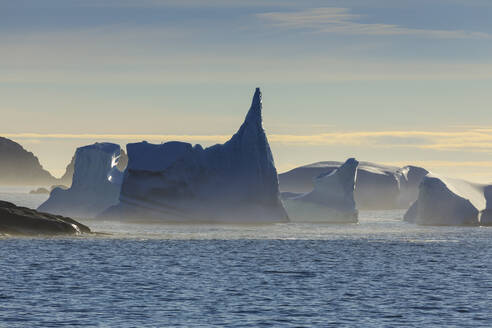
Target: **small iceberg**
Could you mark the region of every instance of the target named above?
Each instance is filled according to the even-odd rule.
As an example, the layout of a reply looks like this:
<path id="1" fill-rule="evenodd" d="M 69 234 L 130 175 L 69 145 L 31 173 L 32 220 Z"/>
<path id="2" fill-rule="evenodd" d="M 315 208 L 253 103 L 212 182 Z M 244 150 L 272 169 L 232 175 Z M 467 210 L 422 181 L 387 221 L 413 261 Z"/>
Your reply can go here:
<path id="1" fill-rule="evenodd" d="M 428 171 L 420 167 L 412 166 L 398 167 L 385 165 L 369 162 L 360 162 L 357 171 L 356 184 L 354 197 L 358 210 L 371 210 L 406 209 L 417 199 L 418 193 L 418 186 Z M 325 174 L 333 171 L 339 168 L 343 163 L 335 161 L 324 161 L 302 166 L 281 174 L 279 176 L 280 189 L 282 193 L 288 192 L 293 193 L 303 193 L 310 192 L 313 187 L 313 179 L 321 174 Z"/>
<path id="2" fill-rule="evenodd" d="M 311 192 L 295 196 L 291 194 L 283 194 L 284 198 L 283 202 L 289 216 L 293 222 L 333 223 L 358 223 L 358 211 L 355 204 L 354 197 L 354 192 L 357 168 L 359 163 L 354 158 L 350 158 L 338 168 L 328 173 L 322 174 L 314 179 L 314 188 Z"/>
<path id="3" fill-rule="evenodd" d="M 423 225 L 452 225 L 456 226 L 471 225 L 492 225 L 492 185 L 486 185 L 469 182 L 464 180 L 447 178 L 432 174 L 428 174 L 422 181 L 419 187 L 418 199 L 412 205 L 404 215 L 404 220 L 408 222 Z"/>

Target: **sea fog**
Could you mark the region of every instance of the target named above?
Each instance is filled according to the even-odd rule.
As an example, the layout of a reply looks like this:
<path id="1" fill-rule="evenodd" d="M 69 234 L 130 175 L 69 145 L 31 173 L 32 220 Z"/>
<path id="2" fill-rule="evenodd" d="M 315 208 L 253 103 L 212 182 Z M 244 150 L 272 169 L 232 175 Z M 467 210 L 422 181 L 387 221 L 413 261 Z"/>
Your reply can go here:
<path id="1" fill-rule="evenodd" d="M 456 238 L 464 233 L 473 236 L 492 236 L 492 227 L 457 227 L 425 226 L 410 224 L 402 221 L 405 210 L 395 210 L 367 211 L 362 210 L 359 214 L 359 224 L 341 224 L 287 223 L 250 225 L 246 224 L 174 224 L 138 223 L 115 220 L 105 220 L 82 218 L 77 218 L 77 220 L 91 227 L 92 231 L 99 233 L 97 238 L 126 238 L 149 239 L 222 239 L 226 240 L 235 239 L 301 239 L 305 240 L 326 239 L 378 239 L 402 241 L 420 241 L 424 242 L 441 241 L 456 241 Z M 28 194 L 36 187 L 1 186 L 0 191 L 0 199 L 14 203 L 19 206 L 36 208 L 48 198 L 48 194 Z M 82 238 L 94 238 L 88 236 Z"/>

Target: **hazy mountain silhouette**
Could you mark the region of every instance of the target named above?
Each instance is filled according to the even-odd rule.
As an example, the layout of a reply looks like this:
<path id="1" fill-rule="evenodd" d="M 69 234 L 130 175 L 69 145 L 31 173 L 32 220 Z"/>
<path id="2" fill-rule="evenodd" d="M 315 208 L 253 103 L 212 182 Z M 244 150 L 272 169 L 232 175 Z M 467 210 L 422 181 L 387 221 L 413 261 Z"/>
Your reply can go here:
<path id="1" fill-rule="evenodd" d="M 57 183 L 59 181 L 42 167 L 37 157 L 33 153 L 26 150 L 19 144 L 9 139 L 0 136 L 0 184 L 5 185 L 46 185 L 46 186 Z"/>

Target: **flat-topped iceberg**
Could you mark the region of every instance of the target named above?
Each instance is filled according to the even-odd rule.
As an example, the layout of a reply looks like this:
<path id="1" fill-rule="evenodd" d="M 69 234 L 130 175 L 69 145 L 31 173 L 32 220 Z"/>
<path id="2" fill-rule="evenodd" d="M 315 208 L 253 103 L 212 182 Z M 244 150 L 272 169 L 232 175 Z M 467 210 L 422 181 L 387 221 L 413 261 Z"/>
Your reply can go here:
<path id="1" fill-rule="evenodd" d="M 144 142 L 128 144 L 127 149 L 129 160 L 124 177 L 118 204 L 104 212 L 100 217 L 127 220 L 139 220 L 186 223 L 193 222 L 258 223 L 289 221 L 279 197 L 277 174 L 273 157 L 262 124 L 262 106 L 260 89 L 256 89 L 251 106 L 243 124 L 235 135 L 224 144 L 218 144 L 204 149 L 199 145 L 173 141 L 162 144 L 151 144 Z"/>
<path id="2" fill-rule="evenodd" d="M 432 174 L 428 174 L 422 181 L 420 185 L 418 198 L 405 214 L 404 220 L 408 222 L 424 225 L 492 225 L 491 215 L 492 185 L 488 185 L 478 184 L 458 179 L 445 178 Z"/>
<path id="3" fill-rule="evenodd" d="M 355 205 L 354 194 L 355 181 L 357 168 L 359 163 L 355 159 L 351 158 L 338 168 L 328 173 L 321 174 L 314 179 L 314 188 L 311 192 L 303 194 L 299 196 L 289 197 L 288 193 L 283 201 L 289 217 L 292 221 L 303 222 L 334 223 L 354 223 L 358 222 L 358 212 Z"/>
<path id="4" fill-rule="evenodd" d="M 64 175 L 56 182 L 60 186 L 69 186 L 72 184 L 72 180 L 74 173 L 75 161 L 76 155 L 75 157 L 75 153 L 70 162 L 66 167 Z M 120 155 L 118 159 L 118 163 L 116 167 L 119 171 L 123 172 L 126 168 L 128 160 L 126 153 L 121 148 L 120 153 Z"/>
<path id="5" fill-rule="evenodd" d="M 395 209 L 399 208 L 404 209 L 408 208 L 417 197 L 418 193 L 418 185 L 427 172 L 425 169 L 413 166 L 406 166 L 402 168 L 384 165 L 368 162 L 360 162 L 357 170 L 356 183 L 354 198 L 358 209 L 372 210 Z M 299 193 L 303 193 L 311 191 L 313 187 L 313 179 L 321 174 L 329 173 L 340 167 L 344 163 L 335 161 L 323 161 L 299 167 L 279 175 L 280 190 L 284 192 Z"/>
<path id="6" fill-rule="evenodd" d="M 38 210 L 51 213 L 75 217 L 94 217 L 110 206 L 117 204 L 123 178 L 123 174 L 117 167 L 121 149 L 119 145 L 111 143 L 97 143 L 87 146 L 81 147 L 76 150 L 73 177 L 71 187 L 65 190 L 61 188 L 52 189 L 49 199 L 40 206 Z"/>

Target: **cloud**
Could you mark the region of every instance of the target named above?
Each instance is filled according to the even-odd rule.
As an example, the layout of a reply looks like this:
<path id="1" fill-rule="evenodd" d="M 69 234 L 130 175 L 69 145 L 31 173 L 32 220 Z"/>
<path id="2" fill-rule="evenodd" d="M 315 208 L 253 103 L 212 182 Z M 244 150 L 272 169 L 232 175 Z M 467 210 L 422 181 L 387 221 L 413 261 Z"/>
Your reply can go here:
<path id="1" fill-rule="evenodd" d="M 288 144 L 298 144 L 318 146 L 329 145 L 361 146 L 383 148 L 404 148 L 427 149 L 446 151 L 474 151 L 479 152 L 492 150 L 492 131 L 487 132 L 474 130 L 469 130 L 465 131 L 372 131 L 340 132 L 324 133 L 313 135 L 279 135 L 273 134 L 268 137 L 273 142 Z"/>
<path id="2" fill-rule="evenodd" d="M 38 144 L 42 143 L 42 141 L 38 139 L 24 139 L 23 142 L 25 144 Z"/>
<path id="3" fill-rule="evenodd" d="M 278 27 L 294 29 L 308 29 L 323 33 L 358 35 L 376 35 L 383 36 L 400 35 L 417 36 L 435 38 L 455 39 L 474 38 L 491 38 L 490 34 L 482 32 L 477 32 L 461 30 L 441 30 L 410 28 L 392 24 L 376 23 L 362 23 L 356 22 L 363 16 L 355 14 L 352 14 L 348 8 L 344 8 L 324 7 L 325 8 L 316 8 L 292 12 L 270 12 L 257 14 L 258 17 L 265 20 Z"/>
<path id="4" fill-rule="evenodd" d="M 443 176 L 454 177 L 476 182 L 479 183 L 492 183 L 492 175 L 491 171 L 492 165 L 492 161 L 471 161 L 469 160 L 465 161 L 425 160 L 410 160 L 408 161 L 399 161 L 381 162 L 381 164 L 402 167 L 408 165 L 414 165 L 423 167 L 432 172 Z"/>
<path id="5" fill-rule="evenodd" d="M 123 9 L 127 8 L 131 9 L 135 8 L 144 9 L 154 9 L 174 7 L 190 7 L 194 8 L 211 7 L 233 7 L 274 6 L 292 6 L 296 2 L 292 0 L 271 0 L 267 1 L 261 0 L 250 0 L 246 1 L 240 0 L 209 0 L 205 1 L 201 0 L 69 0 L 45 0 L 41 1 L 37 0 L 22 0 L 17 1 L 4 1 L 7 8 L 11 7 L 48 8 L 114 8 Z"/>
<path id="6" fill-rule="evenodd" d="M 479 129 L 448 131 L 363 131 L 336 132 L 313 134 L 290 134 L 268 133 L 268 139 L 275 150 L 283 149 L 283 152 L 275 151 L 278 172 L 282 172 L 304 164 L 309 161 L 325 160 L 327 155 L 337 157 L 341 154 L 337 149 L 343 149 L 343 156 L 357 155 L 373 161 L 387 158 L 381 163 L 396 166 L 415 165 L 424 167 L 436 173 L 448 176 L 453 176 L 478 182 L 492 181 L 492 161 L 482 160 L 484 154 L 492 152 L 492 129 L 483 128 Z M 74 148 L 98 141 L 109 141 L 122 144 L 144 140 L 155 143 L 176 140 L 207 145 L 226 142 L 231 135 L 147 134 L 108 134 L 34 133 L 0 133 L 0 135 L 13 139 L 23 145 L 40 157 L 45 166 L 58 175 L 63 174 L 66 164 L 73 154 Z M 400 157 L 399 161 L 386 161 L 396 158 L 392 156 L 388 158 L 387 154 L 402 148 L 407 159 Z M 426 158 L 430 155 L 434 159 L 414 160 L 419 150 L 428 150 Z M 306 158 L 302 156 L 295 156 L 295 161 L 289 154 L 296 153 L 301 148 L 304 154 L 312 154 Z M 452 160 L 442 160 L 451 156 Z M 446 155 L 442 152 L 453 152 Z"/>
<path id="7" fill-rule="evenodd" d="M 146 140 L 155 142 L 176 140 L 190 142 L 223 142 L 229 139 L 231 136 L 223 135 L 176 135 L 168 134 L 170 135 L 147 134 L 78 134 L 56 133 L 43 134 L 37 133 L 6 133 L 1 135 L 8 138 L 31 139 L 31 138 L 44 139 L 67 139 L 90 140 L 128 140 L 137 141 Z"/>
<path id="8" fill-rule="evenodd" d="M 312 146 L 360 146 L 378 148 L 405 148 L 444 151 L 456 151 L 479 152 L 492 151 L 492 129 L 481 128 L 457 131 L 421 131 L 417 130 L 369 131 L 334 132 L 313 134 L 281 134 L 271 133 L 267 136 L 272 144 Z M 59 134 L 53 133 L 49 134 L 31 133 L 8 133 L 0 135 L 11 138 L 35 140 L 50 139 L 106 140 L 112 140 L 135 141 L 146 140 L 154 142 L 163 142 L 177 140 L 193 143 L 222 143 L 229 139 L 230 135 L 147 134 Z"/>
<path id="9" fill-rule="evenodd" d="M 492 161 L 452 161 L 430 160 L 426 160 L 422 161 L 400 161 L 382 162 L 381 164 L 389 165 L 394 166 L 405 166 L 410 164 L 419 166 L 427 168 L 457 168 L 455 167 L 466 168 L 470 167 L 479 168 L 488 168 L 492 167 Z"/>
<path id="10" fill-rule="evenodd" d="M 103 51 L 97 56 L 85 56 L 77 54 L 67 59 L 60 55 L 65 53 L 65 48 L 54 44 L 52 48 L 26 47 L 3 47 L 0 59 L 4 63 L 4 67 L 0 67 L 0 83 L 43 83 L 129 85 L 153 85 L 201 83 L 255 83 L 316 83 L 362 81 L 419 81 L 488 80 L 492 79 L 492 64 L 488 62 L 464 62 L 402 61 L 349 60 L 329 58 L 310 57 L 299 59 L 285 59 L 266 56 L 262 59 L 237 54 L 212 56 L 206 53 L 196 59 L 188 55 L 164 54 L 160 57 L 149 55 L 137 55 L 121 53 L 112 57 L 112 51 Z M 79 64 L 88 69 L 80 69 Z"/>
<path id="11" fill-rule="evenodd" d="M 480 80 L 492 78 L 492 65 L 486 57 L 477 61 L 443 58 L 437 60 L 416 56 L 409 58 L 396 57 L 375 59 L 367 57 L 351 58 L 352 54 L 364 54 L 366 48 L 373 45 L 352 43 L 344 46 L 330 46 L 331 50 L 327 52 L 307 52 L 300 57 L 297 52 L 285 50 L 293 45 L 284 45 L 274 42 L 254 44 L 247 42 L 217 40 L 217 29 L 226 26 L 221 24 L 203 27 L 202 22 L 183 24 L 164 23 L 160 24 L 134 24 L 109 21 L 108 25 L 57 29 L 0 29 L 0 83 L 47 83 L 127 85 L 193 83 L 288 83 L 317 83 L 355 81 L 412 80 Z M 322 31 L 340 25 L 344 26 L 341 33 L 348 33 L 347 25 L 352 26 L 350 32 L 362 31 L 366 33 L 375 29 L 358 26 L 354 21 L 358 16 L 342 8 L 320 8 L 296 12 L 263 13 L 259 15 L 271 23 L 290 28 L 306 27 L 312 30 Z M 243 36 L 242 23 L 230 28 Z M 266 32 L 263 26 L 255 25 L 262 34 Z M 211 40 L 211 44 L 203 45 L 203 40 Z"/>
<path id="12" fill-rule="evenodd" d="M 201 0 L 86 0 L 77 3 L 78 6 L 87 7 L 98 7 L 121 8 L 148 8 L 171 7 L 241 7 L 266 6 L 276 5 L 277 6 L 292 6 L 295 2 L 283 0 L 272 0 L 268 1 L 260 0 L 250 0 L 246 1 L 240 0 L 209 0 L 205 1 Z"/>

